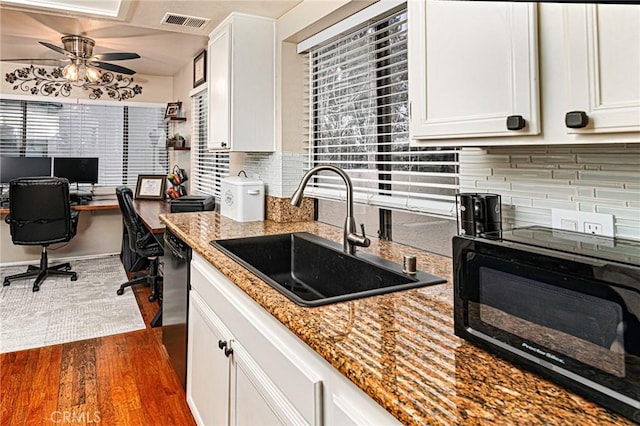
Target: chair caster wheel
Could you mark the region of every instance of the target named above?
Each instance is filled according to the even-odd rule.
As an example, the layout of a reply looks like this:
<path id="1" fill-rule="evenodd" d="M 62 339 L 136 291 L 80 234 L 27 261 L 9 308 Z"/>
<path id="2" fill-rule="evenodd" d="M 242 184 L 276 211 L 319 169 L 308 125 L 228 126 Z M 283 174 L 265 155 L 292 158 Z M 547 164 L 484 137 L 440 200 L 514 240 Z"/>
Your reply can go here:
<path id="1" fill-rule="evenodd" d="M 148 297 L 148 301 L 152 303 L 153 302 L 156 300 L 156 296 L 155 295 L 151 295 Z"/>
<path id="2" fill-rule="evenodd" d="M 124 293 L 124 289 L 120 288 L 116 291 L 117 295 L 122 295 Z"/>
<path id="3" fill-rule="evenodd" d="M 40 288 L 38 287 L 40 286 L 34 286 L 32 290 L 34 292 L 38 292 Z"/>
<path id="4" fill-rule="evenodd" d="M 76 273 L 75 272 L 72 276 L 71 274 L 71 281 L 77 281 L 78 278 Z"/>
<path id="5" fill-rule="evenodd" d="M 10 281 L 7 279 L 6 278 L 3 282 L 3 286 L 8 286 L 10 285 Z"/>

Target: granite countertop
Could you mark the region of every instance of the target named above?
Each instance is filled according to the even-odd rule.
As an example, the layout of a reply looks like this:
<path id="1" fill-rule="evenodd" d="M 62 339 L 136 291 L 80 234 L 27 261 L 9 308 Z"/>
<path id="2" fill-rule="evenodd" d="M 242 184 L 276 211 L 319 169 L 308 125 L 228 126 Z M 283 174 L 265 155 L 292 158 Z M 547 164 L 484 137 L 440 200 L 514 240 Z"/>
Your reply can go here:
<path id="1" fill-rule="evenodd" d="M 395 243 L 373 239 L 371 247 L 361 250 L 401 263 L 403 254 L 416 254 L 418 269 L 447 279 L 449 283 L 323 306 L 310 308 L 298 306 L 209 244 L 210 240 L 291 232 L 308 232 L 341 243 L 342 229 L 316 222 L 278 223 L 270 221 L 238 223 L 212 212 L 161 214 L 161 219 L 169 229 L 182 239 L 327 361 L 404 424 L 564 424 L 577 425 L 634 424 L 623 418 L 565 389 L 496 357 L 456 337 L 453 332 L 452 259 Z"/>

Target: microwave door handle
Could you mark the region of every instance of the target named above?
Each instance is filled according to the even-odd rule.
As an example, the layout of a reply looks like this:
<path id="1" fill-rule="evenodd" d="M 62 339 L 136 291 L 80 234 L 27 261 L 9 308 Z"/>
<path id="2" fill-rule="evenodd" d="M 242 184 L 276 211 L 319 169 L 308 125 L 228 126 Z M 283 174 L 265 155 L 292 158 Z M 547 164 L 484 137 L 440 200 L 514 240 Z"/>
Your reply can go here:
<path id="1" fill-rule="evenodd" d="M 477 220 L 484 220 L 484 214 L 485 210 L 484 201 L 486 201 L 482 198 L 474 198 L 474 218 Z"/>
<path id="2" fill-rule="evenodd" d="M 474 219 L 475 231 L 476 235 L 480 235 L 484 233 L 485 229 L 484 230 L 485 212 L 485 202 L 484 198 L 479 198 L 475 197 L 474 200 Z"/>

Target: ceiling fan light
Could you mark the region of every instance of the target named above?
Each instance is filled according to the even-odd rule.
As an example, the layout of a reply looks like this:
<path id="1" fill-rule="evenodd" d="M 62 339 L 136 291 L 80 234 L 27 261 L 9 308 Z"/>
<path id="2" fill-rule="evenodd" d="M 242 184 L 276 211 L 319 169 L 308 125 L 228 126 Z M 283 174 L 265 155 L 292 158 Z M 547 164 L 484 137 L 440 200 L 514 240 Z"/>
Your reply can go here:
<path id="1" fill-rule="evenodd" d="M 75 63 L 71 63 L 63 68 L 62 73 L 63 77 L 69 81 L 77 81 L 79 76 L 79 71 L 78 67 Z"/>
<path id="2" fill-rule="evenodd" d="M 94 83 L 99 81 L 101 77 L 101 75 L 99 71 L 95 68 L 90 66 L 86 66 L 86 76 L 89 80 L 90 82 Z"/>

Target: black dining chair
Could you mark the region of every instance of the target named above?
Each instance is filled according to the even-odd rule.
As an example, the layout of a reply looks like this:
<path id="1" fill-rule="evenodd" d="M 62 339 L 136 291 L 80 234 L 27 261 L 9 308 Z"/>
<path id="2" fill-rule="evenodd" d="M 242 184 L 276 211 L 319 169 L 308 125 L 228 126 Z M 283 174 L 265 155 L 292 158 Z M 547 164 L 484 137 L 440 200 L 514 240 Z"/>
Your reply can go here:
<path id="1" fill-rule="evenodd" d="M 69 195 L 69 183 L 67 179 L 54 177 L 25 177 L 10 181 L 10 203 L 10 211 L 4 221 L 9 224 L 13 245 L 38 245 L 42 246 L 40 266 L 29 265 L 26 272 L 4 277 L 3 286 L 8 286 L 12 281 L 36 277 L 33 287 L 34 292 L 39 291 L 41 283 L 48 277 L 57 275 L 70 276 L 71 281 L 77 281 L 77 273 L 72 271 L 69 262 L 53 266 L 48 266 L 48 255 L 47 248 L 50 244 L 70 241 L 76 235 L 79 211 L 71 210 Z"/>
<path id="2" fill-rule="evenodd" d="M 120 186 L 116 188 L 116 193 L 123 219 L 124 231 L 128 244 L 123 244 L 123 251 L 127 249 L 134 255 L 135 260 L 128 270 L 128 272 L 136 272 L 148 269 L 148 272 L 142 276 L 134 278 L 120 285 L 117 291 L 117 295 L 122 295 L 125 288 L 140 283 L 148 283 L 151 287 L 151 294 L 149 298 L 150 303 L 154 301 L 159 297 L 159 263 L 159 259 L 164 253 L 162 244 L 157 240 L 153 234 L 142 222 L 135 208 L 133 201 L 133 194 L 131 189 L 125 186 Z"/>

